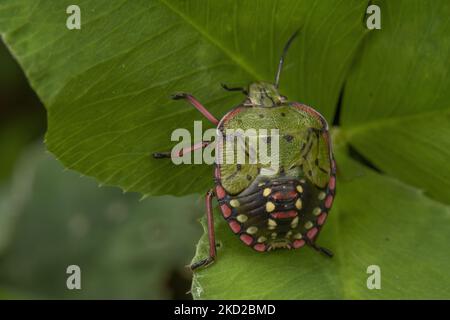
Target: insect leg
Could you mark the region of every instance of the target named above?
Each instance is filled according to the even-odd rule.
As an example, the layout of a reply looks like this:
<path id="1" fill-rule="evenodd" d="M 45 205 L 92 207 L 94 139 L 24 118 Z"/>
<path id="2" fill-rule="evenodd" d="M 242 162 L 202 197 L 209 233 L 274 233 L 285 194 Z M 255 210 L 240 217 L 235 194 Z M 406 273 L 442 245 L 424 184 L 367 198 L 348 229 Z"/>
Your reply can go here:
<path id="1" fill-rule="evenodd" d="M 214 196 L 212 189 L 207 192 L 206 197 L 206 210 L 208 230 L 208 236 L 210 248 L 209 251 L 209 257 L 203 260 L 193 263 L 190 267 L 192 271 L 200 267 L 205 267 L 214 262 L 216 255 L 216 249 L 214 229 L 213 213 L 212 204 L 212 200 Z"/>
<path id="2" fill-rule="evenodd" d="M 332 258 L 334 254 L 333 253 L 332 251 L 326 248 L 322 247 L 321 247 L 317 245 L 313 242 L 308 242 L 309 247 L 310 246 L 319 252 L 323 253 L 324 254 L 330 258 Z"/>
<path id="3" fill-rule="evenodd" d="M 188 147 L 186 147 L 180 150 L 177 156 L 180 157 L 184 155 L 185 154 L 192 152 L 196 150 L 205 148 L 207 146 L 212 142 L 209 141 L 202 141 L 200 142 Z M 156 159 L 169 158 L 171 158 L 171 152 L 156 152 L 158 153 L 153 153 L 153 157 Z"/>
<path id="4" fill-rule="evenodd" d="M 202 104 L 191 95 L 186 93 L 177 93 L 173 95 L 172 94 L 172 99 L 176 100 L 185 99 L 190 103 L 198 110 L 211 122 L 216 125 L 220 122 L 202 105 Z"/>

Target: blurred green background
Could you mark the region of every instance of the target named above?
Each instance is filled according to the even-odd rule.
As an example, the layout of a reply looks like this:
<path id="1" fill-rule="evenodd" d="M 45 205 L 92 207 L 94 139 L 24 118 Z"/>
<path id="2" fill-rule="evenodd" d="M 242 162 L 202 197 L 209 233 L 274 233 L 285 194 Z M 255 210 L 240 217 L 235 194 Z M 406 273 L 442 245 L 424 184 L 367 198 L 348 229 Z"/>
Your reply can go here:
<path id="1" fill-rule="evenodd" d="M 43 142 L 46 125 L 45 109 L 28 84 L 25 76 L 0 39 L 0 251 L 0 298 L 99 298 L 139 298 L 143 299 L 176 298 L 190 299 L 191 295 L 187 293 L 190 287 L 191 274 L 184 266 L 189 264 L 195 250 L 195 245 L 202 232 L 198 219 L 202 214 L 203 202 L 201 195 L 177 198 L 169 196 L 148 198 L 141 201 L 138 194 L 124 194 L 117 188 L 99 187 L 94 180 L 64 169 L 44 148 Z M 81 290 L 68 290 L 66 286 L 67 267 L 74 264 L 81 267 Z"/>

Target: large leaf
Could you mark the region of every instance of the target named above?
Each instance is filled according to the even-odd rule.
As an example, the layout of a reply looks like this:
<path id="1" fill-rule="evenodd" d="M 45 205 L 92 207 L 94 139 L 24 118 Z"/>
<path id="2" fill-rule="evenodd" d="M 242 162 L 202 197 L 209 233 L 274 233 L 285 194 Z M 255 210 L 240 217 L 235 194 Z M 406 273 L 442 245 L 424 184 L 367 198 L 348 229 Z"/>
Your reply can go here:
<path id="1" fill-rule="evenodd" d="M 365 40 L 362 52 L 349 74 L 341 107 L 341 128 L 338 135 L 341 144 L 350 144 L 365 157 L 362 161 L 378 166 L 386 175 L 377 174 L 358 166 L 349 166 L 348 152 L 341 150 L 337 160 L 339 169 L 337 200 L 327 225 L 321 234 L 320 243 L 336 250 L 334 261 L 326 261 L 313 252 L 285 252 L 263 257 L 243 248 L 241 243 L 231 235 L 228 226 L 218 223 L 218 237 L 224 248 L 219 254 L 218 266 L 194 275 L 193 292 L 196 298 L 274 298 L 450 298 L 450 261 L 445 254 L 448 239 L 450 181 L 449 148 L 449 90 L 448 66 L 450 42 L 447 36 L 449 31 L 448 16 L 450 7 L 447 2 L 399 1 L 377 1 L 382 11 L 382 30 L 373 32 Z M 369 291 L 366 286 L 366 269 L 371 264 L 380 265 L 384 283 L 381 291 Z M 199 245 L 197 259 L 205 256 L 208 245 L 203 238 Z M 443 203 L 430 201 L 420 189 Z M 416 187 L 408 186 L 387 175 L 393 176 Z"/>
<path id="2" fill-rule="evenodd" d="M 319 244 L 333 250 L 336 256 L 330 259 L 309 248 L 276 251 L 261 254 L 244 245 L 232 232 L 220 216 L 216 215 L 216 237 L 219 244 L 217 264 L 195 273 L 192 291 L 195 299 L 361 299 L 378 298 L 391 299 L 450 298 L 450 273 L 450 257 L 447 253 L 450 236 L 450 207 L 426 198 L 422 193 L 391 178 L 374 173 L 351 160 L 344 153 L 339 153 L 337 159 L 343 172 L 350 172 L 350 176 L 343 176 L 338 185 L 338 195 L 331 215 L 321 234 Z M 381 273 L 381 290 L 369 290 L 367 286 L 367 268 L 372 265 L 380 266 Z M 200 241 L 195 261 L 207 256 L 208 240 L 205 234 Z"/>
<path id="3" fill-rule="evenodd" d="M 342 125 L 348 131 L 347 136 L 353 146 L 382 170 L 425 191 L 434 197 L 450 204 L 450 170 L 448 162 L 450 155 L 450 88 L 449 74 L 450 46 L 448 15 L 450 15 L 450 3 L 446 1 L 384 1 L 380 3 L 383 18 L 382 31 L 373 33 L 368 37 L 354 70 L 350 75 L 346 85 L 342 111 Z"/>
<path id="4" fill-rule="evenodd" d="M 156 1 L 78 1 L 82 14 L 81 30 L 70 31 L 65 26 L 67 1 L 40 1 L 38 7 L 33 0 L 5 0 L 0 6 L 0 31 L 26 72 L 33 86 L 44 102 L 48 111 L 48 125 L 47 144 L 50 151 L 68 167 L 97 178 L 101 183 L 117 185 L 128 191 L 138 191 L 145 194 L 181 194 L 205 191 L 210 185 L 211 170 L 205 166 L 175 166 L 169 161 L 160 161 L 149 158 L 152 152 L 169 150 L 174 145 L 170 141 L 170 132 L 179 127 L 193 129 L 193 120 L 202 118 L 199 113 L 184 103 L 169 101 L 169 95 L 175 91 L 192 91 L 218 118 L 243 99 L 241 95 L 226 93 L 219 87 L 220 82 L 242 85 L 259 80 L 273 80 L 279 57 L 284 43 L 295 30 L 301 27 L 300 37 L 291 49 L 281 83 L 282 92 L 292 98 L 314 106 L 330 120 L 352 57 L 367 30 L 360 24 L 365 12 L 365 1 L 308 1 L 286 0 L 274 2 L 266 1 L 218 1 L 214 2 L 166 0 Z"/>

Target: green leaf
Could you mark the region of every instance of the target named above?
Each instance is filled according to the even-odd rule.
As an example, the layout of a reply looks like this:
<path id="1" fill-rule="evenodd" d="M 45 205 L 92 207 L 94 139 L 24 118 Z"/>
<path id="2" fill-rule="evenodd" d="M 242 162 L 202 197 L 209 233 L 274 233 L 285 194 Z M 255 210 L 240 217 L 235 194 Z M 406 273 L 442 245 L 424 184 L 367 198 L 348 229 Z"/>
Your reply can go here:
<path id="1" fill-rule="evenodd" d="M 39 147 L 25 153 L 17 169 L 12 182 L 0 195 L 0 291 L 23 298 L 73 298 L 82 299 L 129 298 L 152 299 L 174 297 L 167 284 L 172 274 L 176 272 L 188 282 L 189 274 L 184 268 L 193 254 L 201 229 L 195 221 L 199 211 L 198 196 L 183 197 L 178 199 L 170 196 L 146 199 L 140 203 L 138 194 L 123 194 L 116 188 L 99 188 L 93 179 L 81 178 L 74 172 L 64 171 L 61 165 Z M 73 263 L 81 267 L 81 290 L 68 290 L 66 286 L 66 268 Z"/>
<path id="2" fill-rule="evenodd" d="M 448 137 L 450 133 L 448 65 L 450 42 L 446 36 L 450 30 L 447 19 L 450 7 L 447 2 L 399 1 L 377 1 L 382 11 L 382 30 L 373 32 L 365 39 L 362 51 L 348 76 L 341 108 L 341 129 L 335 135 L 335 141 L 339 146 L 337 161 L 339 170 L 336 202 L 318 243 L 334 250 L 337 256 L 330 261 L 309 250 L 301 252 L 276 252 L 269 256 L 258 255 L 242 245 L 223 223 L 218 226 L 218 238 L 223 245 L 217 265 L 194 275 L 193 291 L 195 298 L 278 298 L 282 299 L 327 298 L 341 299 L 346 298 L 409 298 L 449 298 L 450 260 L 444 253 L 449 239 L 449 217 L 450 174 Z M 382 290 L 368 290 L 366 268 L 370 265 L 377 265 L 381 267 Z M 367 161 L 383 171 L 380 175 L 354 163 L 348 157 L 355 154 L 344 149 L 349 144 L 363 155 L 363 163 Z M 196 260 L 204 257 L 207 246 L 204 236 L 199 244 Z M 431 201 L 421 190 L 443 202 Z"/>
<path id="3" fill-rule="evenodd" d="M 168 151 L 174 144 L 170 139 L 171 132 L 178 127 L 193 130 L 193 121 L 203 119 L 196 110 L 182 102 L 170 101 L 169 95 L 177 90 L 191 92 L 219 118 L 244 98 L 240 95 L 228 93 L 220 88 L 220 82 L 241 85 L 260 80 L 273 81 L 280 54 L 285 42 L 294 31 L 301 27 L 300 38 L 292 45 L 281 81 L 281 91 L 292 99 L 313 105 L 330 120 L 353 55 L 367 30 L 361 24 L 365 7 L 365 1 L 307 1 L 287 0 L 274 2 L 264 1 L 218 1 L 207 4 L 203 1 L 110 1 L 78 1 L 82 14 L 81 30 L 68 30 L 65 25 L 67 2 L 19 0 L 5 0 L 0 6 L 0 29 L 5 40 L 26 72 L 32 85 L 44 102 L 48 111 L 47 147 L 65 166 L 95 177 L 103 184 L 119 186 L 128 191 L 136 191 L 146 194 L 182 194 L 205 191 L 210 185 L 211 170 L 205 166 L 174 166 L 171 162 L 151 159 L 150 154 L 157 151 Z M 204 128 L 211 126 L 205 122 Z"/>
<path id="4" fill-rule="evenodd" d="M 450 203 L 450 168 L 448 162 L 450 155 L 450 88 L 449 73 L 450 45 L 448 16 L 450 15 L 450 3 L 446 1 L 383 1 L 379 3 L 383 17 L 381 31 L 372 32 L 364 43 L 362 53 L 349 76 L 346 84 L 342 112 L 342 127 L 348 130 L 347 137 L 350 143 L 363 155 L 383 171 L 423 190 L 436 199 Z"/>
<path id="5" fill-rule="evenodd" d="M 355 177 L 344 175 L 337 186 L 338 195 L 328 222 L 323 228 L 318 244 L 333 250 L 336 256 L 330 259 L 309 248 L 294 250 L 281 250 L 268 253 L 257 253 L 243 244 L 232 232 L 220 216 L 216 214 L 216 238 L 219 244 L 217 262 L 206 269 L 196 272 L 194 276 L 192 292 L 195 299 L 397 299 L 450 298 L 449 282 L 450 257 L 446 253 L 450 237 L 450 207 L 429 199 L 419 191 L 391 178 L 372 172 L 347 157 L 344 152 L 339 152 L 336 158 L 343 172 L 358 173 Z M 369 290 L 367 286 L 367 268 L 372 265 L 380 266 L 381 273 L 381 290 Z M 205 234 L 200 241 L 194 262 L 207 256 L 208 239 Z"/>

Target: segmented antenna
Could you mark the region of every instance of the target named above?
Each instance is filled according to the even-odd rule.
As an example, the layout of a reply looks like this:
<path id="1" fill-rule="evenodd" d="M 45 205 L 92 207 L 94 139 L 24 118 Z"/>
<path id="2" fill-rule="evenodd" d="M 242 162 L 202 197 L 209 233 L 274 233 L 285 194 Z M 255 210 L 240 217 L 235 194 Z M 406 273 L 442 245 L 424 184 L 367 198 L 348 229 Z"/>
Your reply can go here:
<path id="1" fill-rule="evenodd" d="M 300 30 L 300 28 L 293 33 L 285 45 L 279 62 L 278 68 L 275 79 L 275 87 L 278 88 L 281 71 L 283 66 L 285 57 L 288 50 L 292 42 L 298 34 Z"/>

